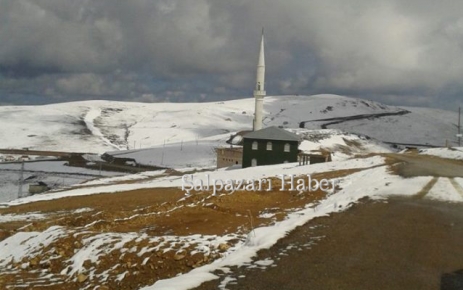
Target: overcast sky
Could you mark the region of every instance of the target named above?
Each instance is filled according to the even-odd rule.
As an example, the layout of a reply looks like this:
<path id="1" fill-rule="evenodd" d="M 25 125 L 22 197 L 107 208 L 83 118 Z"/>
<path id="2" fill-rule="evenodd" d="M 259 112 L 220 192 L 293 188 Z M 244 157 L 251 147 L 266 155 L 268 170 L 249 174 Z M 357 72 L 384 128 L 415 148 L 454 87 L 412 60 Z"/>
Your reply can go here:
<path id="1" fill-rule="evenodd" d="M 379 101 L 389 104 L 423 106 L 453 109 L 461 104 L 463 93 L 463 1 L 459 0 L 247 0 L 134 0 L 127 1 L 91 0 L 0 0 L 0 104 L 38 104 L 91 99 L 104 99 L 151 102 L 164 101 L 208 101 L 251 97 L 254 86 L 261 28 L 265 26 L 266 62 L 266 89 L 268 95 L 333 93 Z"/>

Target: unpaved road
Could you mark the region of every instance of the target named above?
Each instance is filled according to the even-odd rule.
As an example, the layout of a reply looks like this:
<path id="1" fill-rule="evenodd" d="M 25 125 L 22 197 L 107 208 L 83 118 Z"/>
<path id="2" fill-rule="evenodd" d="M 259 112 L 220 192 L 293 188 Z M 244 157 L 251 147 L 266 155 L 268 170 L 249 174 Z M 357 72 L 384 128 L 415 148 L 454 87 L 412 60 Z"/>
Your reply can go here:
<path id="1" fill-rule="evenodd" d="M 294 290 L 305 289 L 428 289 L 463 289 L 463 285 L 444 277 L 458 277 L 450 274 L 463 268 L 463 205 L 426 200 L 406 199 L 393 199 L 386 203 L 366 201 L 344 212 L 316 219 L 290 233 L 288 237 L 281 240 L 272 248 L 259 253 L 259 260 L 269 258 L 275 261 L 276 267 L 269 267 L 265 270 L 240 268 L 227 275 L 235 278 L 240 276 L 235 285 L 229 284 L 226 289 L 255 290 L 290 289 Z M 195 290 L 217 289 L 220 281 L 215 281 L 204 284 Z M 314 245 L 306 246 L 309 241 L 316 241 Z M 452 283 L 452 287 L 444 288 Z"/>
<path id="2" fill-rule="evenodd" d="M 389 157 L 401 163 L 395 166 L 395 171 L 400 175 L 404 177 L 426 176 L 445 177 L 463 177 L 463 162 L 461 161 L 440 158 L 431 156 L 411 154 L 390 154 Z"/>
<path id="3" fill-rule="evenodd" d="M 320 119 L 305 121 L 301 121 L 299 125 L 300 129 L 305 127 L 305 123 L 313 122 L 317 122 L 328 121 L 328 122 L 321 125 L 321 129 L 328 129 L 328 126 L 355 120 L 370 119 L 368 120 L 389 116 L 394 116 L 403 115 L 411 113 L 410 111 L 406 110 L 401 110 L 397 112 L 378 113 L 376 114 L 366 114 L 356 115 L 344 117 L 339 117 Z"/>
<path id="4" fill-rule="evenodd" d="M 216 273 L 222 276 L 220 280 L 206 283 L 195 290 L 217 289 L 227 276 L 238 280 L 227 284 L 226 289 L 268 290 L 277 289 L 395 289 L 426 289 L 463 290 L 463 273 L 458 276 L 455 272 L 463 269 L 463 204 L 442 202 L 423 199 L 436 182 L 438 177 L 448 177 L 452 183 L 454 177 L 463 177 L 463 162 L 459 161 L 414 154 L 385 154 L 392 170 L 403 177 L 428 176 L 436 177 L 422 191 L 410 198 L 396 198 L 383 202 L 365 201 L 344 212 L 313 220 L 292 232 L 269 250 L 261 251 L 257 260 L 272 259 L 275 263 L 264 270 L 246 267 L 234 268 L 230 274 Z"/>

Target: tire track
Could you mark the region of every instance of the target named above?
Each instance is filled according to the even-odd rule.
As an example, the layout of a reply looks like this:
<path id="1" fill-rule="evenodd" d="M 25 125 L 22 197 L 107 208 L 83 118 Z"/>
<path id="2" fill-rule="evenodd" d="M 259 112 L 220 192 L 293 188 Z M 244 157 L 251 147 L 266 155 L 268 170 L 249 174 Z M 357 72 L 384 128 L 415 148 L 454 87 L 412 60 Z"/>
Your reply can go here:
<path id="1" fill-rule="evenodd" d="M 423 199 L 429 192 L 434 186 L 437 182 L 438 181 L 438 177 L 433 177 L 418 193 L 413 196 L 414 199 Z"/>

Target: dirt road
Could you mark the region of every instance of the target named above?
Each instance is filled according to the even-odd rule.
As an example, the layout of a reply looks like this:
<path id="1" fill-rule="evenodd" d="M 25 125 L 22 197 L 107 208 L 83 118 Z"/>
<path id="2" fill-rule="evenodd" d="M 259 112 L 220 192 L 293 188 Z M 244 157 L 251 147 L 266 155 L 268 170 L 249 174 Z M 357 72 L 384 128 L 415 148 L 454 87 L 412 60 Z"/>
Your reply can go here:
<path id="1" fill-rule="evenodd" d="M 246 289 L 250 290 L 265 289 L 424 289 L 463 290 L 463 273 L 459 274 L 455 272 L 463 269 L 463 204 L 442 202 L 423 199 L 439 177 L 447 177 L 454 184 L 453 177 L 463 177 L 463 162 L 459 161 L 414 154 L 386 154 L 392 171 L 404 177 L 429 176 L 435 177 L 420 193 L 410 198 L 396 198 L 383 202 L 365 201 L 344 212 L 314 220 L 292 232 L 270 249 L 260 252 L 257 260 L 271 260 L 275 263 L 264 270 L 254 264 L 249 267 L 236 268 L 232 269 L 232 274 L 223 274 L 220 280 L 204 284 L 195 290 L 217 289 L 225 277 L 237 280 L 227 284 L 226 289 Z M 456 189 L 461 187 L 455 184 Z"/>
<path id="2" fill-rule="evenodd" d="M 463 177 L 463 162 L 458 160 L 444 159 L 432 156 L 411 154 L 390 154 L 385 156 L 387 156 L 396 161 L 399 162 L 393 169 L 400 175 L 404 177 L 426 176 L 447 177 Z"/>
<path id="3" fill-rule="evenodd" d="M 225 288 L 230 289 L 252 290 L 263 289 L 269 290 L 276 289 L 396 289 L 463 289 L 463 275 L 450 274 L 463 268 L 463 205 L 425 200 L 401 199 L 394 199 L 387 202 L 364 202 L 345 212 L 335 214 L 330 217 L 318 218 L 295 230 L 269 250 L 260 252 L 259 259 L 273 259 L 277 267 L 269 267 L 265 270 L 244 268 L 235 269 L 228 276 L 235 278 L 240 277 L 235 285 L 230 284 Z M 216 289 L 221 281 L 215 281 L 203 285 L 195 290 Z"/>
<path id="4" fill-rule="evenodd" d="M 366 119 L 370 120 L 383 117 L 390 116 L 394 116 L 403 115 L 411 113 L 410 111 L 406 110 L 401 110 L 397 112 L 391 112 L 372 114 L 363 114 L 344 117 L 339 117 L 319 119 L 306 121 L 301 121 L 299 125 L 300 129 L 305 127 L 305 123 L 314 122 L 326 122 L 328 123 L 324 123 L 320 126 L 321 128 L 322 129 L 328 129 L 328 126 L 355 120 L 359 120 Z"/>

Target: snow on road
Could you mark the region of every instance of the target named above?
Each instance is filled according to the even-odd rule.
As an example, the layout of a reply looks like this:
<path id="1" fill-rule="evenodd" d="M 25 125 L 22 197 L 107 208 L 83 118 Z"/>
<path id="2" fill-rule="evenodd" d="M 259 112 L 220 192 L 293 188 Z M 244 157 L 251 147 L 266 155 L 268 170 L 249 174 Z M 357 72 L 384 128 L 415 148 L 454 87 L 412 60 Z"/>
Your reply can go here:
<path id="1" fill-rule="evenodd" d="M 445 200 L 457 202 L 463 202 L 463 196 L 459 192 L 458 187 L 462 187 L 456 183 L 457 188 L 453 185 L 449 178 L 439 178 L 436 183 L 429 191 L 425 196 L 425 198 L 430 199 Z"/>

